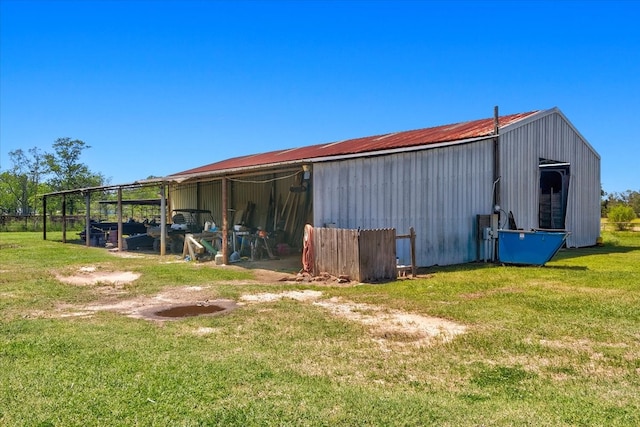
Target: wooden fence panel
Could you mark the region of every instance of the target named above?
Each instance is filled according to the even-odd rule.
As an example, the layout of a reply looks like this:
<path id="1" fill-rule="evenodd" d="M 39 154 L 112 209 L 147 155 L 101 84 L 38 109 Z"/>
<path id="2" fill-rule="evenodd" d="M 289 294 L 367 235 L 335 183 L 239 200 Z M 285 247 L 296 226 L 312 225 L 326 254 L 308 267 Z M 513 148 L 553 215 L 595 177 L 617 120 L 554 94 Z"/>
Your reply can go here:
<path id="1" fill-rule="evenodd" d="M 344 275 L 361 282 L 393 279 L 397 277 L 396 260 L 395 229 L 371 230 L 362 230 L 327 228 L 315 228 L 313 240 L 314 256 L 314 274 L 327 273 L 336 276 Z"/>
<path id="2" fill-rule="evenodd" d="M 360 282 L 395 279 L 397 277 L 396 262 L 396 234 L 395 229 L 378 229 L 376 230 L 361 230 L 359 238 L 360 266 Z"/>
<path id="3" fill-rule="evenodd" d="M 318 275 L 325 272 L 331 274 L 338 270 L 337 255 L 337 229 L 331 228 L 315 228 L 314 231 L 313 243 L 314 257 L 314 274 Z"/>
<path id="4" fill-rule="evenodd" d="M 338 241 L 338 246 L 337 250 L 338 254 L 338 267 L 341 275 L 345 275 L 354 280 L 359 280 L 359 261 L 358 230 L 346 229 L 338 229 L 337 237 Z"/>

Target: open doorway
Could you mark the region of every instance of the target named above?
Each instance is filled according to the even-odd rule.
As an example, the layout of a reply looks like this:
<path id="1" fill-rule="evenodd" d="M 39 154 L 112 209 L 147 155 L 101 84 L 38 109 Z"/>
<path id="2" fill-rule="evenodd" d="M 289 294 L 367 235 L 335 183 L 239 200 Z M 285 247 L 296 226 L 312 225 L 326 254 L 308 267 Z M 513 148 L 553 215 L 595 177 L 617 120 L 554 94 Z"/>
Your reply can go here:
<path id="1" fill-rule="evenodd" d="M 565 223 L 569 184 L 570 178 L 570 164 L 540 158 L 539 169 L 539 228 L 546 229 L 565 229 Z"/>

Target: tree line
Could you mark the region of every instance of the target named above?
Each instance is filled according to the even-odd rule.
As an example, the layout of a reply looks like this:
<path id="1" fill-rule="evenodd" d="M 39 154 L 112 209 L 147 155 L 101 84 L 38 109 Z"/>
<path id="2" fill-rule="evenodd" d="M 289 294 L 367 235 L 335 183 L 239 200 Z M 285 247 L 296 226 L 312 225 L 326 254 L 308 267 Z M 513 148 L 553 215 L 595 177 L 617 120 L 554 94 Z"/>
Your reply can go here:
<path id="1" fill-rule="evenodd" d="M 601 205 L 601 217 L 608 218 L 610 222 L 614 223 L 618 229 L 625 229 L 633 219 L 640 216 L 640 191 L 627 190 L 621 193 L 608 193 L 601 191 L 602 198 Z"/>
<path id="2" fill-rule="evenodd" d="M 106 185 L 109 181 L 100 173 L 91 171 L 80 159 L 83 152 L 91 147 L 82 140 L 66 137 L 56 139 L 53 143 L 51 152 L 44 151 L 36 146 L 25 151 L 20 149 L 9 152 L 10 168 L 0 172 L 0 214 L 7 215 L 28 216 L 47 213 L 41 212 L 40 195 L 53 192 Z M 77 198 L 71 197 L 68 201 L 68 214 L 74 214 L 77 208 Z M 55 202 L 48 206 L 49 213 L 54 213 L 60 208 Z"/>
<path id="3" fill-rule="evenodd" d="M 91 147 L 82 140 L 65 137 L 56 139 L 53 143 L 51 152 L 44 151 L 36 146 L 26 151 L 19 149 L 9 152 L 9 159 L 12 164 L 10 168 L 0 172 L 0 214 L 5 215 L 28 216 L 39 214 L 54 214 L 60 210 L 59 202 L 53 201 L 47 205 L 48 212 L 41 212 L 41 202 L 38 196 L 48 193 L 81 188 L 107 186 L 109 181 L 103 174 L 91 171 L 80 159 L 83 152 Z M 613 222 L 628 222 L 640 215 L 640 191 L 627 190 L 621 193 L 607 193 L 601 189 L 601 217 L 607 217 Z M 67 213 L 73 216 L 77 211 L 78 198 L 70 196 L 67 201 Z M 145 197 L 141 193 L 138 197 Z"/>

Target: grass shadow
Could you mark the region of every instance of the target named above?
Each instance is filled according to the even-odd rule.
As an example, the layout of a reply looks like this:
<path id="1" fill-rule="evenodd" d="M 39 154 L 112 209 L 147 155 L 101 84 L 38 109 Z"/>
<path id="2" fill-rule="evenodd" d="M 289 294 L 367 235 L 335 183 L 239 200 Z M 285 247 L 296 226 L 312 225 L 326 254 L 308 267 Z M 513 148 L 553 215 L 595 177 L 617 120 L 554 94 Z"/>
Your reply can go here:
<path id="1" fill-rule="evenodd" d="M 589 267 L 583 266 L 576 266 L 556 265 L 546 265 L 541 268 L 550 269 L 560 270 L 575 271 L 587 271 Z"/>
<path id="2" fill-rule="evenodd" d="M 627 253 L 640 250 L 640 247 L 634 246 L 620 245 L 607 244 L 600 246 L 595 246 L 579 248 L 563 248 L 554 256 L 554 260 L 570 259 L 579 257 L 595 255 L 605 255 L 619 253 Z"/>

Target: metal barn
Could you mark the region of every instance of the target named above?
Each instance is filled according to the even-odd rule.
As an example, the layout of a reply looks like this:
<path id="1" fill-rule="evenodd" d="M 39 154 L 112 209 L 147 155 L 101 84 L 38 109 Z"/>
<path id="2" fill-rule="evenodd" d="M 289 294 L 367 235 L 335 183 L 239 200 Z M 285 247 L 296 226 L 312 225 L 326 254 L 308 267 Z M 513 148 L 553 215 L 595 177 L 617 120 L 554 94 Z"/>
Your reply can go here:
<path id="1" fill-rule="evenodd" d="M 396 229 L 401 234 L 414 227 L 416 235 L 416 265 L 421 266 L 458 264 L 484 259 L 494 251 L 482 245 L 483 218 L 493 220 L 493 228 L 565 229 L 571 232 L 566 242 L 568 248 L 594 245 L 599 235 L 600 203 L 600 156 L 558 108 L 497 117 L 497 107 L 494 117 L 442 126 L 327 143 L 228 159 L 154 180 L 168 186 L 168 209 L 190 208 L 211 210 L 216 223 L 230 227 L 238 224 L 275 233 L 292 247 L 301 247 L 304 225 L 357 229 Z M 397 253 L 402 262 L 409 257 L 408 249 L 399 244 Z"/>

